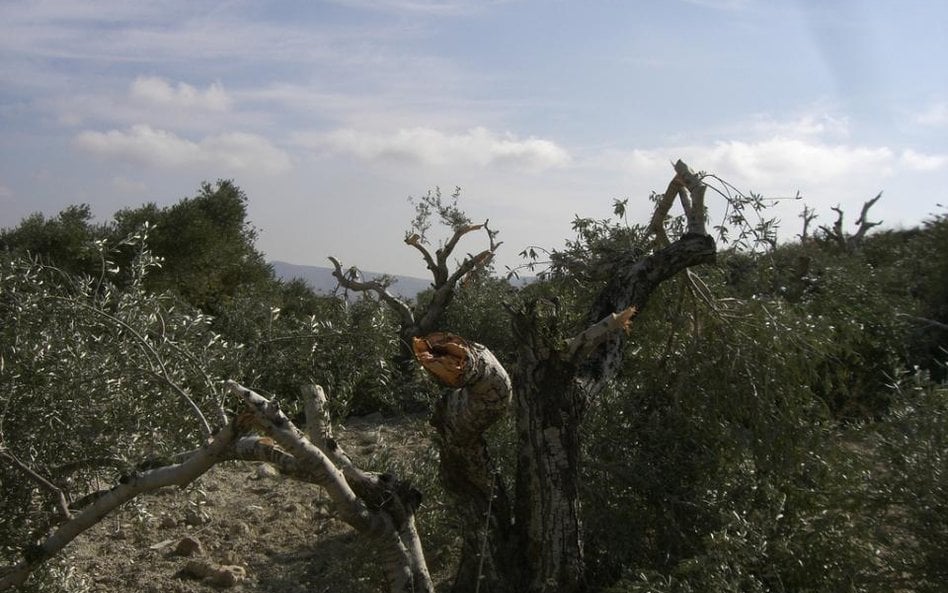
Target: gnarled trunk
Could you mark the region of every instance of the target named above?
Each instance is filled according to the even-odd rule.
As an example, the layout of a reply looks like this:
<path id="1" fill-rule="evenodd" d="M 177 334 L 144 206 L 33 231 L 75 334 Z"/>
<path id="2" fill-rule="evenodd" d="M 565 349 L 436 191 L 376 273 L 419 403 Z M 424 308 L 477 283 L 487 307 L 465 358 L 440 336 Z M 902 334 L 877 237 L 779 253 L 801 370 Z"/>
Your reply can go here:
<path id="1" fill-rule="evenodd" d="M 584 569 L 582 519 L 579 499 L 580 455 L 580 428 L 591 397 L 598 393 L 613 376 L 621 358 L 625 337 L 621 331 L 584 332 L 563 346 L 546 337 L 557 334 L 547 328 L 557 320 L 542 312 L 542 307 L 534 306 L 515 314 L 514 325 L 520 346 L 519 364 L 514 383 L 519 447 L 516 512 L 516 528 L 525 548 L 526 578 L 522 591 L 570 593 L 584 590 Z M 691 266 L 712 261 L 715 254 L 715 243 L 706 235 L 689 235 L 650 256 L 617 269 L 612 279 L 602 290 L 589 312 L 590 331 L 612 319 L 618 328 L 645 306 L 654 290 L 664 281 Z"/>
<path id="2" fill-rule="evenodd" d="M 511 387 L 498 363 L 483 347 L 441 334 L 415 341 L 418 360 L 442 382 L 457 389 L 444 396 L 432 421 L 440 435 L 442 480 L 459 504 L 464 535 L 463 555 L 454 592 L 485 590 L 516 593 L 575 593 L 585 590 L 582 515 L 580 505 L 580 427 L 591 398 L 601 391 L 617 370 L 625 342 L 623 331 L 661 283 L 693 265 L 714 261 L 715 243 L 704 231 L 704 183 L 680 160 L 660 211 L 653 221 L 653 231 L 658 230 L 660 249 L 645 257 L 633 253 L 613 261 L 610 278 L 588 310 L 588 327 L 570 340 L 563 340 L 556 304 L 538 299 L 513 312 L 513 328 L 520 347 L 513 386 L 518 447 L 516 490 L 513 515 L 502 482 L 495 476 L 482 432 L 505 412 L 506 400 L 495 395 Z M 688 218 L 688 234 L 669 245 L 660 224 L 674 196 L 680 197 Z M 502 373 L 507 385 L 496 382 Z"/>
<path id="3" fill-rule="evenodd" d="M 483 433 L 505 414 L 511 398 L 511 383 L 506 371 L 489 350 L 478 344 L 471 343 L 451 334 L 437 333 L 413 340 L 413 349 L 418 360 L 438 381 L 454 389 L 446 393 L 435 407 L 431 422 L 438 432 L 438 443 L 441 456 L 440 471 L 442 483 L 455 501 L 461 525 L 462 546 L 460 563 L 452 590 L 456 593 L 472 593 L 478 591 L 513 591 L 517 589 L 509 579 L 517 563 L 513 544 L 510 503 L 506 488 L 490 456 Z"/>
<path id="4" fill-rule="evenodd" d="M 520 591 L 539 592 L 565 592 L 582 590 L 584 581 L 584 567 L 582 525 L 579 495 L 579 477 L 580 425 L 585 405 L 582 397 L 570 386 L 575 367 L 567 361 L 556 358 L 521 366 L 516 375 L 516 390 L 518 449 L 516 524 L 522 547 L 523 562 Z"/>

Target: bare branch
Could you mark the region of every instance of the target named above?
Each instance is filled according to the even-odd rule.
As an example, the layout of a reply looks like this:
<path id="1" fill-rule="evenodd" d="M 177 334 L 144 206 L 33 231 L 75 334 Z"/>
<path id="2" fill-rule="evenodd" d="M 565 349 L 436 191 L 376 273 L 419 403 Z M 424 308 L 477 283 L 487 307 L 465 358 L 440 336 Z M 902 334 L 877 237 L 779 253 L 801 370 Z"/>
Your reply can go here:
<path id="1" fill-rule="evenodd" d="M 844 213 L 838 204 L 830 209 L 837 213 L 837 218 L 833 225 L 832 229 L 825 226 L 819 227 L 826 237 L 835 242 L 844 249 L 851 250 L 858 247 L 869 230 L 881 224 L 881 221 L 877 222 L 872 222 L 868 221 L 868 210 L 883 196 L 881 191 L 876 197 L 864 203 L 862 207 L 860 215 L 856 222 L 857 228 L 856 232 L 852 235 L 847 237 L 844 231 L 843 224 Z"/>
<path id="2" fill-rule="evenodd" d="M 842 247 L 846 248 L 846 242 L 845 235 L 843 231 L 843 222 L 844 214 L 841 208 L 838 205 L 830 209 L 837 213 L 837 219 L 833 224 L 832 229 L 822 224 L 819 228 L 827 238 L 837 243 Z"/>
<path id="3" fill-rule="evenodd" d="M 236 437 L 237 433 L 234 424 L 230 423 L 201 448 L 197 450 L 184 461 L 178 464 L 162 467 L 125 477 L 123 481 L 111 489 L 98 494 L 90 505 L 61 525 L 41 544 L 28 546 L 24 553 L 24 560 L 4 571 L 0 581 L 0 590 L 21 585 L 33 571 L 59 552 L 79 535 L 100 521 L 112 511 L 140 494 L 171 485 L 184 486 L 203 474 L 221 459 Z"/>
<path id="4" fill-rule="evenodd" d="M 374 510 L 384 510 L 393 518 L 400 540 L 408 551 L 413 577 L 423 590 L 431 590 L 433 586 L 424 557 L 421 541 L 414 522 L 414 512 L 420 502 L 421 493 L 393 476 L 386 476 L 364 471 L 356 466 L 338 442 L 333 438 L 325 391 L 318 385 L 308 385 L 301 388 L 307 425 L 306 432 L 312 442 L 338 466 L 342 468 L 344 477 L 356 494 Z"/>
<path id="5" fill-rule="evenodd" d="M 424 246 L 420 235 L 416 233 L 406 237 L 405 243 L 414 247 L 422 254 L 428 269 L 432 272 L 434 289 L 437 289 L 445 285 L 453 286 L 464 274 L 484 265 L 490 260 L 484 254 L 493 254 L 501 243 L 494 243 L 496 232 L 488 229 L 488 220 L 481 224 L 469 224 L 458 227 L 445 245 L 437 250 L 434 258 Z M 449 274 L 448 261 L 462 237 L 479 229 L 485 229 L 488 235 L 491 247 L 474 258 L 481 258 L 472 266 L 468 266 L 464 273 Z M 472 256 L 465 259 L 466 263 Z"/>
<path id="6" fill-rule="evenodd" d="M 674 165 L 676 174 L 669 184 L 664 194 L 658 201 L 647 229 L 647 234 L 654 235 L 656 244 L 660 247 L 668 246 L 670 242 L 664 227 L 664 223 L 676 196 L 680 199 L 688 223 L 687 232 L 691 234 L 706 235 L 705 222 L 705 207 L 704 202 L 706 186 L 698 175 L 682 160 L 678 160 Z"/>
<path id="7" fill-rule="evenodd" d="M 414 233 L 405 237 L 405 243 L 417 249 L 421 254 L 426 263 L 426 266 L 432 273 L 437 284 L 438 278 L 439 269 L 431 254 L 423 244 L 421 235 Z"/>
<path id="8" fill-rule="evenodd" d="M 695 172 L 682 160 L 678 160 L 674 166 L 677 176 L 681 178 L 691 197 L 690 209 L 685 206 L 686 216 L 688 223 L 687 230 L 688 234 L 706 235 L 705 220 L 705 210 L 704 199 L 707 186 Z M 679 195 L 684 207 L 688 197 L 679 190 Z"/>
<path id="9" fill-rule="evenodd" d="M 804 206 L 803 212 L 800 216 L 803 220 L 803 228 L 800 237 L 801 244 L 805 244 L 809 238 L 808 232 L 810 225 L 817 217 L 815 210 Z"/>
<path id="10" fill-rule="evenodd" d="M 882 221 L 874 222 L 869 222 L 867 218 L 869 209 L 882 197 L 882 192 L 879 192 L 876 197 L 864 203 L 861 210 L 860 216 L 856 222 L 858 229 L 851 239 L 852 242 L 858 244 L 869 230 L 874 227 L 882 224 Z"/>
<path id="11" fill-rule="evenodd" d="M 488 229 L 488 220 L 479 225 L 469 225 L 462 228 L 454 235 L 458 238 L 469 232 L 483 228 L 487 231 L 490 242 L 490 248 L 475 255 L 468 255 L 458 266 L 454 273 L 448 275 L 448 269 L 444 259 L 443 252 L 439 249 L 439 267 L 444 273 L 444 280 L 434 285 L 435 290 L 427 309 L 417 324 L 418 332 L 411 337 L 422 334 L 431 330 L 442 313 L 453 297 L 455 289 L 458 283 L 469 274 L 488 265 L 493 258 L 496 251 L 504 242 L 494 242 L 495 232 Z"/>
<path id="12" fill-rule="evenodd" d="M 327 407 L 328 400 L 324 390 L 320 385 L 306 385 L 301 388 L 301 394 L 303 401 L 306 420 L 306 433 L 309 439 L 336 465 L 342 468 L 345 477 L 352 487 L 358 491 L 358 484 L 369 489 L 373 480 L 370 475 L 356 467 L 348 455 L 333 437 L 332 428 Z"/>
<path id="13" fill-rule="evenodd" d="M 322 450 L 309 441 L 280 410 L 279 405 L 232 381 L 228 381 L 229 389 L 244 400 L 257 423 L 284 449 L 302 464 L 320 486 L 324 487 L 335 504 L 341 519 L 361 533 L 378 546 L 389 587 L 392 591 L 405 592 L 417 590 L 434 592 L 429 578 L 413 572 L 413 567 L 424 560 L 411 559 L 412 552 L 403 540 L 388 507 L 382 512 L 370 509 L 350 485 L 345 475 Z"/>
<path id="14" fill-rule="evenodd" d="M 658 201 L 651 220 L 647 228 L 647 234 L 654 235 L 656 243 L 660 246 L 664 246 L 669 244 L 669 240 L 664 227 L 664 222 L 681 187 L 682 183 L 677 174 L 670 182 L 666 191 Z"/>
<path id="15" fill-rule="evenodd" d="M 718 304 L 711 290 L 701 278 L 688 267 L 684 272 L 689 282 L 689 286 L 692 296 L 701 301 L 713 311 L 718 311 Z"/>
<path id="16" fill-rule="evenodd" d="M 302 386 L 301 392 L 306 420 L 306 433 L 310 440 L 316 443 L 332 440 L 333 436 L 329 412 L 327 405 L 328 401 L 325 391 L 320 385 L 311 384 Z"/>
<path id="17" fill-rule="evenodd" d="M 453 252 L 460 239 L 465 235 L 471 232 L 484 228 L 486 223 L 475 225 L 465 225 L 457 229 L 453 235 L 443 247 L 437 251 L 438 267 L 446 269 L 447 260 Z"/>
<path id="18" fill-rule="evenodd" d="M 933 327 L 943 330 L 948 330 L 948 324 L 943 323 L 939 321 L 927 318 L 920 317 L 902 313 L 897 313 L 896 315 L 907 319 Z"/>
<path id="19" fill-rule="evenodd" d="M 301 434 L 283 413 L 277 404 L 244 387 L 233 381 L 227 381 L 231 391 L 243 399 L 262 428 L 282 447 L 308 467 L 318 481 L 326 490 L 339 507 L 345 521 L 362 533 L 383 534 L 387 528 L 382 518 L 369 512 L 344 480 L 340 471 L 318 448 L 303 438 Z"/>
<path id="20" fill-rule="evenodd" d="M 330 256 L 328 259 L 332 262 L 334 269 L 332 273 L 342 287 L 358 292 L 374 292 L 398 314 L 402 320 L 402 324 L 414 325 L 414 316 L 409 306 L 399 298 L 386 289 L 388 288 L 376 281 L 358 281 L 346 276 L 339 261 L 334 257 Z"/>

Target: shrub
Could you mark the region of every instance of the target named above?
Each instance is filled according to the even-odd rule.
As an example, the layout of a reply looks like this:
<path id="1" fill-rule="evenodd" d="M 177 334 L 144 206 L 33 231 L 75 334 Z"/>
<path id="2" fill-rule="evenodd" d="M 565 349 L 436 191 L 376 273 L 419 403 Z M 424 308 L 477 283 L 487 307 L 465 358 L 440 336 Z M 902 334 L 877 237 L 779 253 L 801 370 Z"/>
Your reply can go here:
<path id="1" fill-rule="evenodd" d="M 67 495 L 75 498 L 109 483 L 140 461 L 199 445 L 203 436 L 223 419 L 224 393 L 219 379 L 232 375 L 234 354 L 238 347 L 212 330 L 210 318 L 164 294 L 149 293 L 142 287 L 147 271 L 159 263 L 145 247 L 147 229 L 124 242 L 138 250 L 131 264 L 131 282 L 121 290 L 110 281 L 120 270 L 107 268 L 101 276 L 74 276 L 34 260 L 6 258 L 0 263 L 0 373 L 3 387 L 0 394 L 0 444 L 8 460 L 12 457 L 60 487 Z M 10 543 L 32 541 L 31 534 L 41 530 L 50 495 L 9 462 L 0 464 L 0 539 L 4 563 L 14 557 Z"/>

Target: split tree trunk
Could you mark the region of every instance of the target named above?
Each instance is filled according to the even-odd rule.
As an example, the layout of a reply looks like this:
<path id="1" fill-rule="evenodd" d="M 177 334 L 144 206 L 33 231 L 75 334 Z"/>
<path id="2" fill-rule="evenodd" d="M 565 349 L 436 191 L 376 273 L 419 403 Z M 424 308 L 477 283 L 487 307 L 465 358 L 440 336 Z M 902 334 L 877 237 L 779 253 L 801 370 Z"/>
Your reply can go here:
<path id="1" fill-rule="evenodd" d="M 533 308 L 519 313 L 515 320 L 520 348 L 518 371 L 514 376 L 519 451 L 516 525 L 524 542 L 526 582 L 520 591 L 570 593 L 584 590 L 585 567 L 583 549 L 583 533 L 579 486 L 581 440 L 580 429 L 591 398 L 602 390 L 613 376 L 621 361 L 625 338 L 623 332 L 610 332 L 582 359 L 570 355 L 570 349 L 548 342 L 543 312 Z M 691 266 L 713 261 L 716 248 L 711 238 L 703 235 L 689 235 L 638 262 L 630 262 L 614 272 L 613 279 L 603 288 L 590 311 L 589 321 L 626 309 L 641 311 L 656 288 L 664 281 Z"/>
<path id="2" fill-rule="evenodd" d="M 469 342 L 451 334 L 438 333 L 412 340 L 415 355 L 424 368 L 440 382 L 451 388 L 436 405 L 430 422 L 437 430 L 441 461 L 440 472 L 442 482 L 454 501 L 461 527 L 462 545 L 460 562 L 452 589 L 456 593 L 474 593 L 480 591 L 515 591 L 518 587 L 509 579 L 517 564 L 516 548 L 513 536 L 511 506 L 506 488 L 491 458 L 484 436 L 485 431 L 506 413 L 511 397 L 511 383 L 506 371 L 489 350 L 478 344 Z"/>
<path id="3" fill-rule="evenodd" d="M 526 581 L 523 591 L 571 593 L 585 589 L 585 571 L 582 518 L 579 499 L 580 451 L 580 427 L 591 398 L 601 391 L 614 375 L 621 361 L 626 335 L 618 331 L 602 334 L 596 345 L 578 354 L 575 344 L 582 336 L 577 337 L 569 348 L 552 342 L 545 336 L 556 335 L 543 327 L 556 322 L 535 306 L 515 315 L 514 325 L 521 346 L 519 370 L 515 383 L 519 447 L 517 526 L 525 540 Z M 688 222 L 688 234 L 642 259 L 633 254 L 617 260 L 610 274 L 611 279 L 602 289 L 587 314 L 587 322 L 592 329 L 613 314 L 622 311 L 639 312 L 646 306 L 651 295 L 661 283 L 692 266 L 714 261 L 716 246 L 705 230 L 704 194 L 706 187 L 698 176 L 681 160 L 675 164 L 676 174 L 666 194 L 680 197 Z"/>
<path id="4" fill-rule="evenodd" d="M 715 260 L 715 242 L 705 233 L 704 183 L 680 160 L 675 166 L 676 173 L 650 227 L 659 239 L 660 250 L 642 258 L 633 253 L 613 261 L 609 280 L 588 310 L 588 327 L 573 339 L 564 341 L 555 305 L 538 299 L 513 313 L 513 330 L 520 346 L 513 386 L 518 444 L 516 496 L 511 518 L 507 494 L 493 470 L 482 432 L 503 413 L 503 398 L 488 395 L 489 412 L 485 411 L 483 396 L 503 390 L 484 387 L 485 371 L 474 372 L 469 360 L 487 361 L 483 369 L 500 366 L 481 346 L 446 340 L 443 334 L 416 341 L 416 357 L 442 382 L 457 389 L 445 395 L 432 421 L 440 435 L 442 480 L 459 505 L 464 537 L 461 565 L 453 592 L 578 593 L 586 588 L 580 499 L 581 427 L 589 402 L 611 380 L 621 361 L 625 338 L 621 331 L 638 311 L 642 310 L 659 284 L 690 267 Z M 660 224 L 675 196 L 680 198 L 688 219 L 688 233 L 670 245 Z"/>

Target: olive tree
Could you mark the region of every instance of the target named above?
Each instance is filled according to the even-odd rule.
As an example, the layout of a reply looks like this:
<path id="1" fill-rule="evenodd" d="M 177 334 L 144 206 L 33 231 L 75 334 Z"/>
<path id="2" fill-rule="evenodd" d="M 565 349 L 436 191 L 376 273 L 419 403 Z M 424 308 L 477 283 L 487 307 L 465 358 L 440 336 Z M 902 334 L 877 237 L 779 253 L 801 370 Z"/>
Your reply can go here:
<path id="1" fill-rule="evenodd" d="M 16 338 L 2 355 L 12 362 L 16 389 L 4 394 L 5 417 L 21 412 L 17 431 L 0 432 L 5 472 L 26 479 L 55 503 L 57 514 L 29 524 L 29 543 L 0 575 L 0 589 L 17 585 L 89 527 L 134 497 L 167 485 L 185 485 L 224 459 L 267 460 L 289 476 L 321 485 L 334 501 L 337 514 L 377 550 L 390 592 L 434 591 L 414 521 L 421 494 L 400 477 L 363 471 L 332 436 L 323 393 L 316 386 L 305 389 L 306 425 L 298 428 L 277 403 L 236 382 L 217 379 L 240 374 L 228 365 L 228 344 L 213 332 L 205 318 L 166 302 L 161 294 L 144 294 L 139 281 L 124 293 L 100 289 L 108 275 L 57 284 L 35 275 L 56 272 L 26 267 L 15 290 L 4 290 L 4 316 L 15 324 L 27 323 L 36 333 L 26 352 Z M 531 591 L 582 591 L 586 585 L 583 518 L 579 495 L 582 463 L 581 426 L 590 405 L 620 369 L 631 320 L 647 307 L 658 286 L 692 267 L 715 260 L 716 245 L 705 229 L 704 179 L 679 160 L 659 207 L 679 197 L 686 214 L 685 231 L 673 240 L 658 240 L 653 250 L 620 250 L 599 264 L 602 279 L 585 311 L 561 311 L 555 298 L 527 295 L 508 307 L 518 352 L 511 374 L 485 346 L 445 333 L 426 334 L 416 318 L 409 338 L 414 356 L 434 378 L 449 388 L 436 406 L 431 421 L 437 431 L 442 481 L 453 499 L 462 534 L 461 558 L 453 591 Z M 153 435 L 161 456 L 128 446 L 120 481 L 109 488 L 64 485 L 49 464 L 53 451 L 38 457 L 23 441 L 40 440 L 50 431 L 46 423 L 33 423 L 27 412 L 30 394 L 49 394 L 39 387 L 51 375 L 71 394 L 50 417 L 53 424 L 77 409 L 86 414 L 90 432 L 129 442 L 140 440 L 142 427 L 133 423 L 145 416 L 154 420 Z M 488 260 L 498 246 L 485 225 L 471 225 L 447 209 L 439 213 L 457 224 L 451 239 L 433 254 L 414 233 L 405 242 L 421 252 L 435 278 L 434 312 L 448 302 L 458 281 Z M 513 485 L 498 472 L 484 434 L 513 408 L 517 456 Z M 464 234 L 487 229 L 491 247 L 449 271 L 446 260 Z M 64 431 L 59 451 L 84 451 L 76 431 Z M 100 356 L 86 374 L 68 374 L 65 364 Z M 59 325 L 46 323 L 56 314 L 73 332 L 53 336 Z M 227 393 L 241 401 L 239 414 L 227 413 Z M 135 260 L 144 274 L 150 262 L 147 249 Z M 349 285 L 353 290 L 372 289 L 384 298 L 384 287 Z M 343 274 L 337 264 L 339 282 L 360 282 Z M 107 411 L 115 407 L 117 424 L 109 424 Z M 147 409 L 150 404 L 165 409 L 158 415 Z M 158 398 L 157 384 L 170 395 Z"/>

